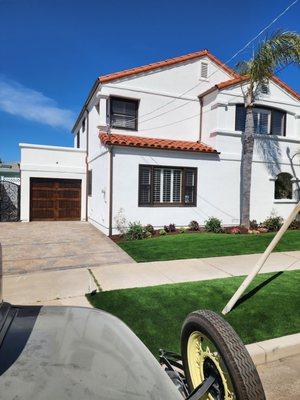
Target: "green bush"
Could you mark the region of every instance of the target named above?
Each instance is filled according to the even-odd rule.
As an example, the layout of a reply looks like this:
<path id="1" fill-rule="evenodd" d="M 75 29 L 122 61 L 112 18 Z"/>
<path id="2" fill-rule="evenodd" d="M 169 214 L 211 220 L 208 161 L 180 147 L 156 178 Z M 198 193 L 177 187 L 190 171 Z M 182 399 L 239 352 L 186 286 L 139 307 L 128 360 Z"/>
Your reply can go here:
<path id="1" fill-rule="evenodd" d="M 155 233 L 154 227 L 150 224 L 147 224 L 144 228 L 145 231 L 150 233 L 152 235 L 156 234 Z"/>
<path id="2" fill-rule="evenodd" d="M 144 227 L 142 226 L 140 222 L 130 222 L 129 225 L 128 229 L 126 233 L 126 239 L 129 240 L 140 240 L 146 237 L 146 231 Z"/>
<path id="3" fill-rule="evenodd" d="M 192 231 L 199 231 L 200 229 L 199 223 L 196 221 L 194 220 L 190 222 L 189 225 L 189 229 Z"/>
<path id="4" fill-rule="evenodd" d="M 253 230 L 257 230 L 259 226 L 259 225 L 256 220 L 251 220 L 250 223 L 250 229 Z"/>
<path id="5" fill-rule="evenodd" d="M 161 235 L 166 235 L 166 233 L 167 233 L 165 229 L 160 229 L 159 231 L 159 235 L 160 235 L 163 236 Z"/>
<path id="6" fill-rule="evenodd" d="M 180 229 L 179 227 L 179 233 L 186 233 L 187 229 L 185 227 L 181 227 Z"/>
<path id="7" fill-rule="evenodd" d="M 222 232 L 221 222 L 222 221 L 215 217 L 210 217 L 209 219 L 205 221 L 205 229 L 207 232 L 211 232 L 218 233 Z"/>
<path id="8" fill-rule="evenodd" d="M 270 231 L 270 232 L 277 231 L 279 230 L 283 223 L 283 218 L 279 216 L 271 216 L 265 220 L 262 225 Z"/>

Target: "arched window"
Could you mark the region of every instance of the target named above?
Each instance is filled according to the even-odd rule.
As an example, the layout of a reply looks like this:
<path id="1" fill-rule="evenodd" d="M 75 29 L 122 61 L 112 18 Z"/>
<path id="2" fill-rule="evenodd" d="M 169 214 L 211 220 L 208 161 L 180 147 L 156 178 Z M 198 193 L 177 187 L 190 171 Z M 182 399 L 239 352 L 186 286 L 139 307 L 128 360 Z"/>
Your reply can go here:
<path id="1" fill-rule="evenodd" d="M 293 194 L 292 175 L 288 173 L 281 173 L 277 175 L 275 182 L 275 199 L 291 199 L 293 198 Z"/>

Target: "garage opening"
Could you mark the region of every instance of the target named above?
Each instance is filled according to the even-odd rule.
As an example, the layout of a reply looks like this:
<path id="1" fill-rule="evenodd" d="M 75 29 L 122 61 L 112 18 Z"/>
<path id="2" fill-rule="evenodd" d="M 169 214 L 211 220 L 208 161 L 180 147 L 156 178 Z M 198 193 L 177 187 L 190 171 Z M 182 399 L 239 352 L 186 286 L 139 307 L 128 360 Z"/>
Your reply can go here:
<path id="1" fill-rule="evenodd" d="M 81 180 L 64 179 L 32 178 L 30 178 L 30 221 L 41 221 L 45 220 L 52 221 L 81 220 Z"/>

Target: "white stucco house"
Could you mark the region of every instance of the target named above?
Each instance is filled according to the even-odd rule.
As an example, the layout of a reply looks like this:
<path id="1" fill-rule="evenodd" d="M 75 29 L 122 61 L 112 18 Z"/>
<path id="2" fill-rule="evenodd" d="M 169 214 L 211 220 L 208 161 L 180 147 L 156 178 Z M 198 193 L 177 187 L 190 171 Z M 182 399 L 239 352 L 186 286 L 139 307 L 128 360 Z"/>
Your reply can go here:
<path id="1" fill-rule="evenodd" d="M 237 225 L 240 220 L 240 179 L 241 139 L 245 121 L 245 110 L 243 106 L 243 95 L 248 81 L 223 64 L 209 52 L 205 50 L 179 57 L 99 77 L 94 84 L 73 128 L 74 148 L 21 144 L 21 221 L 48 219 L 52 220 L 75 219 L 88 220 L 107 235 L 117 233 L 115 218 L 121 210 L 127 221 L 138 221 L 158 227 L 171 223 L 186 227 L 192 219 L 202 224 L 210 215 L 220 218 L 224 225 Z M 298 188 L 300 172 L 300 96 L 275 76 L 257 100 L 255 109 L 256 143 L 253 165 L 253 175 L 251 201 L 251 218 L 261 222 L 273 212 L 285 217 L 298 198 Z"/>

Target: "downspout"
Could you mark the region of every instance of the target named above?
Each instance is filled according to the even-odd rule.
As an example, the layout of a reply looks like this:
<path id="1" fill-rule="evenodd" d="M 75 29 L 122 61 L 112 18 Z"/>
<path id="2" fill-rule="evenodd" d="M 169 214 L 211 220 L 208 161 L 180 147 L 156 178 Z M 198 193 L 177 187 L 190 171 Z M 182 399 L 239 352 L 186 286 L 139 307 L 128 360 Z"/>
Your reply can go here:
<path id="1" fill-rule="evenodd" d="M 108 148 L 109 154 L 109 164 L 110 168 L 109 175 L 109 237 L 113 236 L 112 235 L 112 229 L 113 209 L 113 146 L 109 146 L 109 150 Z"/>
<path id="2" fill-rule="evenodd" d="M 89 178 L 88 169 L 88 165 L 89 147 L 89 113 L 87 107 L 85 107 L 86 115 L 86 214 L 85 218 L 87 222 L 88 220 L 88 176 Z"/>
<path id="3" fill-rule="evenodd" d="M 202 125 L 203 109 L 203 96 L 199 96 L 200 104 L 200 118 L 199 133 L 199 137 L 198 142 L 201 143 L 202 135 Z"/>

